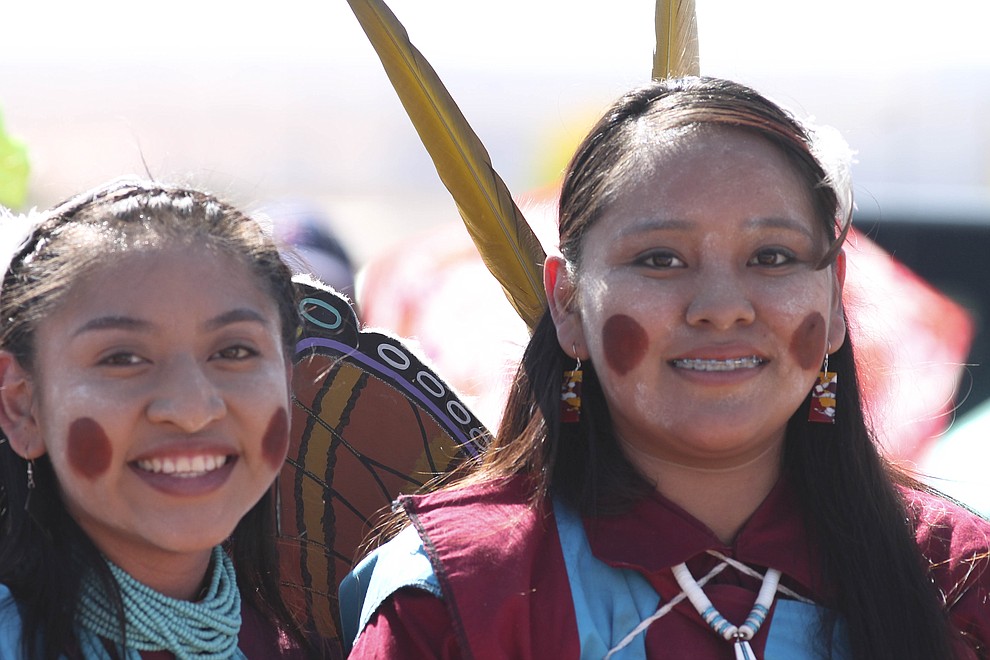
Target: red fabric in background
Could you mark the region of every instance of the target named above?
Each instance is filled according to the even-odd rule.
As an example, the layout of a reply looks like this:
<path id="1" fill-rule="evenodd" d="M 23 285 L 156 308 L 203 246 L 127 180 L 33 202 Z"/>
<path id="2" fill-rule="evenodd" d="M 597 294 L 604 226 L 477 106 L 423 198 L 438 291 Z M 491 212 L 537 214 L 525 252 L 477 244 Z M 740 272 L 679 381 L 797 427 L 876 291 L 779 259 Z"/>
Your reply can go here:
<path id="1" fill-rule="evenodd" d="M 973 323 L 962 307 L 941 294 L 863 235 L 852 230 L 847 243 L 847 271 L 844 301 L 855 346 L 868 412 L 881 443 L 893 459 L 918 461 L 948 424 L 956 390 L 973 335 Z M 370 261 L 359 276 L 358 298 L 366 323 L 415 340 L 441 376 L 458 391 L 490 429 L 496 428 L 507 387 L 528 338 L 528 331 L 505 298 L 497 281 L 488 271 L 462 224 L 451 224 L 406 242 Z M 549 190 L 517 201 L 548 252 L 556 245 L 556 190 Z"/>

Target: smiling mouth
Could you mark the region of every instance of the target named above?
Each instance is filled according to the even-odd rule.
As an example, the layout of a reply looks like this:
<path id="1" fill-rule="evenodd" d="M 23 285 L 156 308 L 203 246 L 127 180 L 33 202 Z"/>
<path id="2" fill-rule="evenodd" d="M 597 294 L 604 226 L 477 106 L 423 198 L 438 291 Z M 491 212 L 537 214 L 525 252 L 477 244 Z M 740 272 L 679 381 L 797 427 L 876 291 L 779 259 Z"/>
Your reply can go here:
<path id="1" fill-rule="evenodd" d="M 192 478 L 202 476 L 223 467 L 228 461 L 229 457 L 225 455 L 203 455 L 192 457 L 164 458 L 155 458 L 144 460 L 140 460 L 136 462 L 137 467 L 150 473 L 159 474 L 183 478 Z"/>
<path id="2" fill-rule="evenodd" d="M 745 369 L 753 369 L 765 364 L 766 360 L 755 356 L 742 357 L 722 360 L 718 359 L 680 359 L 672 360 L 671 363 L 676 368 L 699 371 L 718 372 L 731 371 Z"/>

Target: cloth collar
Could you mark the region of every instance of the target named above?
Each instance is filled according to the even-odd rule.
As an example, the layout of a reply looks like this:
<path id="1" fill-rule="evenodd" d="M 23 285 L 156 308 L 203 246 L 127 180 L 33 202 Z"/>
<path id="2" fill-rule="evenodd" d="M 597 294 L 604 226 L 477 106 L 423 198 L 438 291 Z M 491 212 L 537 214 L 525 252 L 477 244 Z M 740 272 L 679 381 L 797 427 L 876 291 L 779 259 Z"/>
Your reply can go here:
<path id="1" fill-rule="evenodd" d="M 743 526 L 732 544 L 724 544 L 705 525 L 668 499 L 657 493 L 645 497 L 629 510 L 618 515 L 584 518 L 584 525 L 592 552 L 599 559 L 612 566 L 632 569 L 648 574 L 667 570 L 673 566 L 713 550 L 750 565 L 777 568 L 786 576 L 796 582 L 813 598 L 821 589 L 817 564 L 805 532 L 803 518 L 792 489 L 782 477 Z"/>

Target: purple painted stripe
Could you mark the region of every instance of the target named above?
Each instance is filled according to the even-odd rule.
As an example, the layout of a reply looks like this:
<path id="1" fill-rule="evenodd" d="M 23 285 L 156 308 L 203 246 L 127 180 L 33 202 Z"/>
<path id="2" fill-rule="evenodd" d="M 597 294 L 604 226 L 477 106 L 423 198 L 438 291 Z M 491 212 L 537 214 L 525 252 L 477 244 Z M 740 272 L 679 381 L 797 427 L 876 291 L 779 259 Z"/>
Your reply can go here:
<path id="1" fill-rule="evenodd" d="M 412 396 L 419 401 L 438 418 L 455 434 L 455 438 L 464 450 L 473 457 L 478 455 L 478 449 L 459 428 L 458 424 L 454 421 L 432 401 L 424 396 L 422 392 L 410 385 L 406 379 L 402 377 L 400 373 L 352 347 L 346 344 L 333 340 L 321 338 L 307 338 L 298 342 L 296 346 L 296 354 L 315 346 L 323 346 L 341 353 L 345 357 L 353 359 L 373 368 L 377 372 L 390 376 L 398 383 Z M 411 360 L 415 358 L 404 348 L 403 353 L 408 354 Z M 450 387 L 444 382 L 444 387 Z"/>

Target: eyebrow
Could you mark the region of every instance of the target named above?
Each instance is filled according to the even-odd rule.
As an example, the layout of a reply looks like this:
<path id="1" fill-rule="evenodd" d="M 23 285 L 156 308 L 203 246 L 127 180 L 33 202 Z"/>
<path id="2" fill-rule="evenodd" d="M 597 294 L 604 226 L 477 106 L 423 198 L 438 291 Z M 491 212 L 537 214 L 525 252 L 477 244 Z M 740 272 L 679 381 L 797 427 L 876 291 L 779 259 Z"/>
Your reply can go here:
<path id="1" fill-rule="evenodd" d="M 136 332 L 150 332 L 154 325 L 147 321 L 126 316 L 108 315 L 91 319 L 75 330 L 72 334 L 73 338 L 86 333 L 111 330 L 120 330 Z M 246 322 L 251 322 L 263 325 L 267 324 L 266 318 L 255 310 L 247 308 L 237 308 L 221 314 L 206 321 L 202 326 L 208 331 L 214 331 L 231 324 Z"/>
<path id="2" fill-rule="evenodd" d="M 684 220 L 651 218 L 640 221 L 619 231 L 619 236 L 621 237 L 655 231 L 685 231 L 691 229 L 696 223 Z"/>
<path id="3" fill-rule="evenodd" d="M 267 325 L 267 318 L 252 308 L 237 308 L 224 313 L 207 321 L 204 325 L 207 330 L 216 330 L 228 325 L 244 322 L 249 322 Z"/>
<path id="4" fill-rule="evenodd" d="M 71 337 L 75 337 L 92 332 L 111 330 L 149 331 L 151 327 L 150 323 L 129 317 L 121 316 L 104 316 L 89 320 L 73 332 Z"/>
<path id="5" fill-rule="evenodd" d="M 651 218 L 634 224 L 623 229 L 619 233 L 620 237 L 634 235 L 654 231 L 688 231 L 698 224 L 689 220 L 667 219 L 659 219 Z M 815 236 L 804 223 L 790 218 L 782 217 L 757 217 L 746 221 L 743 226 L 747 229 L 777 228 L 796 232 L 814 240 Z"/>
<path id="6" fill-rule="evenodd" d="M 745 223 L 747 228 L 759 229 L 762 228 L 777 228 L 797 232 L 813 240 L 815 239 L 813 232 L 802 222 L 786 217 L 758 217 L 750 220 Z"/>

